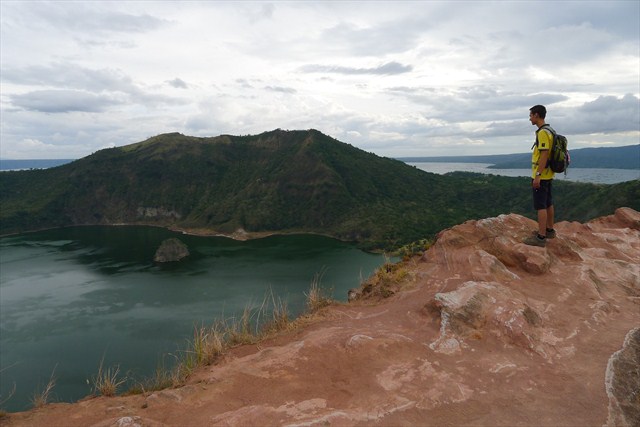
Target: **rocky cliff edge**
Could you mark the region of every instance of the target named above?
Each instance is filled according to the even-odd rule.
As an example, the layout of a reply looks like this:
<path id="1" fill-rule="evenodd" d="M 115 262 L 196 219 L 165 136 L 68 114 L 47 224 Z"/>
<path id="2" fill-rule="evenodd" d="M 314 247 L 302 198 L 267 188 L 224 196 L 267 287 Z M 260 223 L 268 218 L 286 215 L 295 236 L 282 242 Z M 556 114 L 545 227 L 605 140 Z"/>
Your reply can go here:
<path id="1" fill-rule="evenodd" d="M 464 223 L 441 232 L 428 252 L 394 266 L 388 299 L 363 296 L 350 304 L 327 307 L 308 326 L 259 345 L 233 348 L 220 363 L 201 369 L 181 388 L 125 397 L 88 399 L 74 404 L 51 404 L 33 411 L 8 415 L 2 423 L 11 426 L 35 425 L 86 426 L 245 426 L 383 425 L 640 426 L 640 213 L 623 207 L 613 215 L 586 223 L 564 222 L 556 224 L 557 235 L 544 249 L 519 243 L 537 227 L 532 220 L 514 214 Z"/>

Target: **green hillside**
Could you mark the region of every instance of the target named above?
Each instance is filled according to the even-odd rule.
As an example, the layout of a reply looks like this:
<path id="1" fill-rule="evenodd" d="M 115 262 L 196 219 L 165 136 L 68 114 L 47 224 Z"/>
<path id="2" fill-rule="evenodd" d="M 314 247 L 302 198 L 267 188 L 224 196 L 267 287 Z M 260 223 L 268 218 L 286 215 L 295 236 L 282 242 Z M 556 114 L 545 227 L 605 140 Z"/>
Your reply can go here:
<path id="1" fill-rule="evenodd" d="M 443 176 L 424 172 L 400 161 L 377 156 L 331 138 L 315 130 L 301 131 L 276 130 L 253 136 L 188 137 L 177 133 L 159 135 L 137 144 L 102 150 L 82 159 L 50 169 L 0 173 L 0 235 L 52 227 L 93 224 L 145 224 L 188 229 L 201 229 L 229 233 L 241 228 L 249 232 L 313 232 L 358 242 L 364 248 L 390 248 L 432 235 L 442 229 L 473 218 L 482 218 L 510 212 L 532 215 L 528 179 L 459 173 Z M 558 186 L 558 219 L 582 220 L 612 212 L 618 206 L 629 206 L 640 210 L 640 184 L 636 182 L 605 186 L 564 183 Z"/>

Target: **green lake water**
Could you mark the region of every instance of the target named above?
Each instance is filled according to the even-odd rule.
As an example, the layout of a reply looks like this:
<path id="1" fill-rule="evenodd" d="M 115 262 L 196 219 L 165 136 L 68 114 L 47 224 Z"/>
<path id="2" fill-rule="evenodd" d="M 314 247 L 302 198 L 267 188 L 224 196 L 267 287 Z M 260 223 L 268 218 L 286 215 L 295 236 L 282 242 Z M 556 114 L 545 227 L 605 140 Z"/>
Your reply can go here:
<path id="1" fill-rule="evenodd" d="M 275 236 L 243 242 L 220 237 L 203 237 L 184 235 L 160 228 L 125 226 L 119 227 L 83 227 L 60 229 L 0 238 L 0 400 L 2 409 L 12 411 L 28 409 L 34 392 L 45 385 L 53 372 L 57 382 L 52 394 L 53 401 L 74 401 L 91 393 L 90 379 L 96 374 L 102 358 L 106 367 L 119 365 L 121 373 L 138 380 L 151 376 L 162 359 L 168 366 L 190 338 L 195 325 L 211 325 L 218 319 L 238 317 L 247 306 L 258 308 L 269 293 L 285 302 L 292 317 L 304 311 L 305 295 L 316 275 L 321 275 L 320 285 L 335 299 L 345 301 L 348 289 L 356 287 L 385 261 L 383 255 L 366 253 L 349 244 L 322 236 L 308 235 Z M 162 265 L 153 263 L 154 254 L 162 240 L 175 236 L 188 246 L 191 255 L 181 262 Z M 14 387 L 14 395 L 6 401 Z"/>

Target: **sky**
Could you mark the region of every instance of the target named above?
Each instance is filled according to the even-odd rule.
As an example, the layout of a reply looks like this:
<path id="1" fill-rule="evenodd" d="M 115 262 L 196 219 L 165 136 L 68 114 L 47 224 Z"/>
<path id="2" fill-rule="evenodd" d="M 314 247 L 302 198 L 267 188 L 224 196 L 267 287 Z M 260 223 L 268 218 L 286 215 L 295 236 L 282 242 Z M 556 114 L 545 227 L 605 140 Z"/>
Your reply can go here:
<path id="1" fill-rule="evenodd" d="M 534 128 L 528 120 L 529 107 L 541 103 L 548 108 L 547 122 L 569 139 L 570 149 L 640 144 L 640 1 L 360 1 L 108 1 L 0 1 L 0 159 L 80 158 L 105 148 L 129 145 L 162 133 L 177 132 L 190 136 L 251 135 L 280 128 L 287 130 L 316 129 L 339 140 L 380 156 L 399 157 L 528 153 L 534 140 Z"/>

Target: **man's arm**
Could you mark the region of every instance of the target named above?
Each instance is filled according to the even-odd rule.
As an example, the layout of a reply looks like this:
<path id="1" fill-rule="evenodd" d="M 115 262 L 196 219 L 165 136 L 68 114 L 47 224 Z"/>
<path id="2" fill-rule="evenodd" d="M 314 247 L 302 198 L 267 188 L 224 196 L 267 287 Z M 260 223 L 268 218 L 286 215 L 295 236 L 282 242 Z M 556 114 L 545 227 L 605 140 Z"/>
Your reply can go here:
<path id="1" fill-rule="evenodd" d="M 538 188 L 540 187 L 540 183 L 541 175 L 546 167 L 549 155 L 549 150 L 542 150 L 544 151 L 540 151 L 540 155 L 538 163 L 537 172 L 533 182 L 533 186 L 534 188 Z"/>

